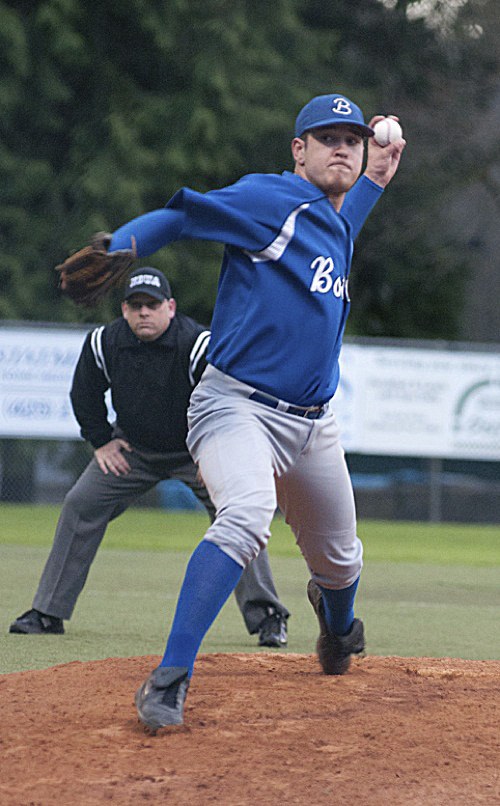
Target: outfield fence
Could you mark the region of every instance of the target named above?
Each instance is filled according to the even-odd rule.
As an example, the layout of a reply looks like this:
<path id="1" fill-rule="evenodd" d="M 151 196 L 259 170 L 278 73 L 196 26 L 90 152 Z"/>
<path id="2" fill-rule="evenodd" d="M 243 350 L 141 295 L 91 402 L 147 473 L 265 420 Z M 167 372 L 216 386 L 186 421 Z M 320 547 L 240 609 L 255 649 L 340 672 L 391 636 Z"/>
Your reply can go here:
<path id="1" fill-rule="evenodd" d="M 341 384 L 332 404 L 340 424 L 355 491 L 360 518 L 500 523 L 500 345 L 496 345 L 347 338 L 341 357 Z M 72 413 L 68 394 L 73 372 L 85 335 L 91 327 L 19 322 L 5 322 L 0 324 L 0 501 L 59 504 L 92 456 L 91 448 L 79 438 L 79 429 Z M 141 499 L 140 505 L 181 509 L 199 508 L 197 500 L 180 482 L 164 482 Z M 108 400 L 110 420 L 114 413 Z"/>

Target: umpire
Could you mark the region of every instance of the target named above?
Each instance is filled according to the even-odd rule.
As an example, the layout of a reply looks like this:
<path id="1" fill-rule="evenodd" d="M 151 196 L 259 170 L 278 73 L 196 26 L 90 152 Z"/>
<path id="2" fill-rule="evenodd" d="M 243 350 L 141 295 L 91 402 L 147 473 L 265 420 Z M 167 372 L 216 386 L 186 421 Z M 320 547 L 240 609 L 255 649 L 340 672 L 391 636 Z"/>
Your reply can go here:
<path id="1" fill-rule="evenodd" d="M 52 548 L 41 577 L 32 608 L 10 624 L 10 632 L 20 634 L 64 634 L 63 620 L 71 618 L 77 599 L 85 584 L 91 565 L 109 522 L 120 515 L 140 496 L 166 478 L 183 481 L 204 505 L 212 522 L 216 513 L 206 490 L 197 476 L 197 469 L 186 448 L 187 423 L 186 412 L 192 390 L 201 377 L 206 365 L 205 354 L 211 333 L 187 316 L 176 312 L 176 304 L 166 277 L 157 269 L 147 267 L 136 270 L 130 275 L 122 304 L 122 317 L 107 325 L 96 328 L 87 335 L 73 377 L 71 401 L 82 435 L 94 448 L 94 456 L 65 499 L 59 519 Z M 259 633 L 259 646 L 286 646 L 288 611 L 279 601 L 272 577 L 267 553 L 265 549 L 247 568 L 234 592 L 249 634 Z M 109 388 L 116 417 L 114 425 L 109 423 L 105 395 Z"/>

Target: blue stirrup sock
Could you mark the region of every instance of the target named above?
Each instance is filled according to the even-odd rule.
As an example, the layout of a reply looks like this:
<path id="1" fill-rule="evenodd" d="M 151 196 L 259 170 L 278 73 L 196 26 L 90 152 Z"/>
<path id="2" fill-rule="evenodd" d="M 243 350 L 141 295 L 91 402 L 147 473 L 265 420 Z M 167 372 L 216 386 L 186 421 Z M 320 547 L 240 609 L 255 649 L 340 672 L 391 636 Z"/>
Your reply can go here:
<path id="1" fill-rule="evenodd" d="M 330 631 L 336 635 L 344 635 L 348 633 L 352 625 L 354 618 L 354 601 L 359 581 L 359 577 L 349 587 L 338 590 L 334 590 L 319 586 L 321 590 L 322 594 L 326 622 Z"/>
<path id="2" fill-rule="evenodd" d="M 181 589 L 171 630 L 160 666 L 172 666 L 187 667 L 191 677 L 197 652 L 205 635 L 240 579 L 243 568 L 212 542 L 203 540 L 194 551 L 188 564 Z"/>

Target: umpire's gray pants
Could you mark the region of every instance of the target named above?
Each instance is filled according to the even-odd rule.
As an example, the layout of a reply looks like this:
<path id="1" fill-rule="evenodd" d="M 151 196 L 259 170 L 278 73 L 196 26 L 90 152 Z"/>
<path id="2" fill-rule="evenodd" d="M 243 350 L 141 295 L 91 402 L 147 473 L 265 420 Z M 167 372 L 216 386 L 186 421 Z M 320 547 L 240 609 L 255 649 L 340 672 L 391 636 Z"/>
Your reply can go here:
<path id="1" fill-rule="evenodd" d="M 204 535 L 244 568 L 267 544 L 273 515 L 278 504 L 294 534 L 314 580 L 327 588 L 342 589 L 351 585 L 359 576 L 362 565 L 362 545 L 356 533 L 356 520 L 353 490 L 339 438 L 339 429 L 331 410 L 318 420 L 306 419 L 249 399 L 255 389 L 226 375 L 209 365 L 192 395 L 188 412 L 189 427 L 187 445 L 199 468 L 217 512 L 217 518 Z"/>
<path id="2" fill-rule="evenodd" d="M 149 454 L 136 449 L 125 455 L 132 469 L 125 475 L 103 474 L 94 457 L 65 498 L 56 529 L 53 545 L 41 577 L 32 606 L 43 613 L 69 620 L 87 578 L 91 565 L 109 522 L 121 514 L 142 495 L 163 479 L 176 479 L 186 483 L 207 510 L 211 520 L 214 520 L 215 511 L 206 489 L 197 477 L 197 469 L 188 453 L 172 454 Z M 246 569 L 235 591 L 236 598 L 249 633 L 257 632 L 262 621 L 270 612 L 278 612 L 287 618 L 289 613 L 279 600 L 272 577 L 267 552 L 263 551 Z"/>

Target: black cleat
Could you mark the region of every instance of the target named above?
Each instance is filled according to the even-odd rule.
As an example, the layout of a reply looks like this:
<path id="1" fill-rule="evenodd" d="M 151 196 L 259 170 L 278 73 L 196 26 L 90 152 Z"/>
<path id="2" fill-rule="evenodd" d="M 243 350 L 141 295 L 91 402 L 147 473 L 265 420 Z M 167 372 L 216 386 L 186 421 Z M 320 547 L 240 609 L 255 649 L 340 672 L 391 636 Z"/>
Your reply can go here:
<path id="1" fill-rule="evenodd" d="M 153 732 L 160 728 L 171 725 L 183 725 L 183 717 L 184 703 L 189 685 L 188 671 L 187 667 L 156 667 L 145 682 L 137 691 L 135 697 L 135 702 L 138 712 L 139 719 Z"/>
<path id="2" fill-rule="evenodd" d="M 260 625 L 259 632 L 259 646 L 274 647 L 278 648 L 287 646 L 287 619 L 279 613 L 276 612 L 267 616 Z"/>
<path id="3" fill-rule="evenodd" d="M 346 635 L 341 636 L 330 633 L 326 624 L 321 589 L 314 581 L 310 579 L 307 589 L 307 594 L 319 621 L 320 631 L 316 647 L 319 660 L 324 673 L 328 675 L 342 675 L 348 671 L 352 654 L 362 654 L 365 648 L 363 622 L 355 618 L 350 630 Z"/>
<path id="4" fill-rule="evenodd" d="M 31 609 L 19 617 L 10 625 L 9 632 L 16 634 L 64 634 L 64 629 L 63 620 L 60 618 L 44 614 L 35 609 Z"/>

